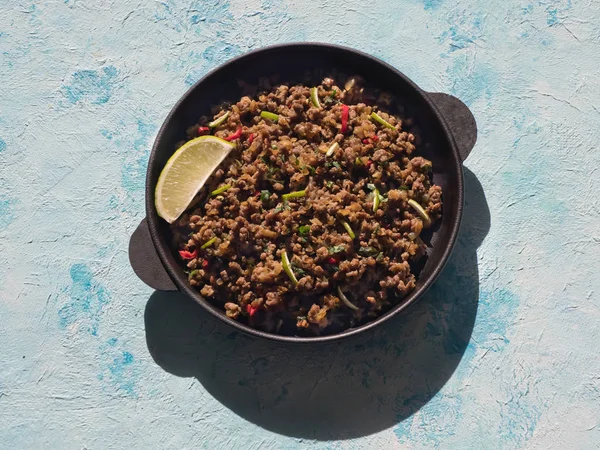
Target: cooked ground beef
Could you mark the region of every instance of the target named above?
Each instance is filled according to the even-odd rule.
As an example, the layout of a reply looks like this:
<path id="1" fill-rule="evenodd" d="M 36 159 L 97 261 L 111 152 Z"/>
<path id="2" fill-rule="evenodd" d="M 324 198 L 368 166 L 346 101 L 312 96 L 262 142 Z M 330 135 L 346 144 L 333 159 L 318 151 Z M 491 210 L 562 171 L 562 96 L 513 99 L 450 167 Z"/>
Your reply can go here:
<path id="1" fill-rule="evenodd" d="M 431 162 L 416 154 L 415 135 L 404 129 L 400 119 L 366 103 L 360 79 L 338 88 L 332 78 L 325 78 L 317 88 L 320 107 L 311 99 L 311 88 L 303 85 L 280 85 L 253 98 L 246 96 L 210 118 L 204 117 L 188 131 L 190 138 L 209 133 L 208 122 L 228 114 L 225 122 L 212 130 L 215 136 L 235 140 L 238 144 L 198 195 L 193 206 L 172 225 L 174 243 L 189 274 L 190 284 L 204 296 L 222 307 L 230 318 L 270 332 L 301 335 L 329 334 L 372 320 L 397 303 L 415 287 L 415 268 L 422 264 L 427 247 L 419 235 L 441 218 L 442 189 L 431 182 Z M 378 105 L 390 106 L 390 96 L 380 95 Z M 223 191 L 216 195 L 210 195 L 216 189 Z"/>

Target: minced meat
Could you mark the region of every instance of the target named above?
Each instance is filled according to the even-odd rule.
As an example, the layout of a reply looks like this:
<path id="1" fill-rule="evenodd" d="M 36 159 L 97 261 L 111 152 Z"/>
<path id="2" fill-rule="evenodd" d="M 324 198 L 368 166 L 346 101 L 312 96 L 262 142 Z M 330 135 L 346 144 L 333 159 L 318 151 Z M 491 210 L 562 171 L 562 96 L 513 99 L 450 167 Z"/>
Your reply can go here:
<path id="1" fill-rule="evenodd" d="M 181 261 L 189 274 L 190 284 L 204 296 L 222 307 L 229 317 L 267 331 L 286 334 L 315 335 L 334 333 L 378 317 L 414 289 L 416 281 L 415 270 L 424 258 L 426 247 L 420 235 L 440 218 L 442 210 L 442 189 L 431 182 L 432 163 L 416 153 L 418 140 L 400 118 L 383 111 L 365 97 L 360 79 L 345 84 L 348 90 L 338 87 L 332 78 L 325 78 L 317 88 L 319 107 L 311 101 L 311 87 L 300 85 L 279 85 L 254 97 L 246 96 L 228 108 L 228 119 L 212 133 L 221 138 L 238 135 L 236 147 L 197 196 L 192 207 L 172 225 L 174 246 L 185 255 L 194 255 Z M 222 108 L 212 118 L 204 117 L 187 132 L 192 139 L 208 132 L 207 123 L 226 113 Z M 231 186 L 216 197 L 207 194 L 224 185 Z M 292 275 L 288 274 L 281 259 L 288 256 Z M 260 116 L 263 111 L 278 114 L 278 120 Z M 390 105 L 389 96 L 382 95 L 380 104 Z M 371 113 L 376 113 L 386 124 L 374 119 Z M 417 202 L 423 210 L 419 211 L 409 201 Z"/>

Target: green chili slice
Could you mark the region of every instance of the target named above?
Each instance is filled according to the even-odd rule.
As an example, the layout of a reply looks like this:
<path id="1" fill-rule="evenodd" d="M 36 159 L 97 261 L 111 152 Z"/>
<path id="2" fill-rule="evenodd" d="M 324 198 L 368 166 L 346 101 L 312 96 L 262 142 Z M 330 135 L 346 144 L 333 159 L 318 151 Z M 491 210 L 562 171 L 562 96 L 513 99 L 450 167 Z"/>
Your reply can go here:
<path id="1" fill-rule="evenodd" d="M 370 116 L 371 119 L 385 127 L 392 129 L 395 129 L 395 127 L 380 116 L 376 113 L 372 112 Z"/>
<path id="2" fill-rule="evenodd" d="M 336 142 L 334 142 L 329 148 L 325 155 L 330 158 L 339 147 L 339 144 Z"/>
<path id="3" fill-rule="evenodd" d="M 344 294 L 339 286 L 337 288 L 338 294 L 343 303 L 350 308 L 354 310 L 358 310 L 359 308 L 351 302 L 349 300 Z"/>
<path id="4" fill-rule="evenodd" d="M 277 122 L 279 117 L 279 115 L 268 111 L 261 111 L 260 116 L 264 119 L 270 120 L 274 122 Z"/>
<path id="5" fill-rule="evenodd" d="M 345 229 L 350 237 L 353 239 L 355 239 L 355 234 L 350 226 L 347 221 L 343 220 L 340 220 L 340 221 L 342 225 Z"/>
<path id="6" fill-rule="evenodd" d="M 295 198 L 300 198 L 305 196 L 306 194 L 306 190 L 300 190 L 302 191 L 298 191 L 287 193 L 288 194 L 283 194 L 282 197 L 283 200 L 287 200 Z"/>
<path id="7" fill-rule="evenodd" d="M 296 285 L 298 284 L 298 281 L 293 271 L 287 254 L 285 250 L 282 250 L 282 254 L 281 257 L 283 268 L 285 272 L 293 283 Z"/>
<path id="8" fill-rule="evenodd" d="M 320 101 L 319 103 L 318 91 L 317 87 L 313 87 L 310 91 L 310 98 L 313 105 L 317 108 L 321 108 Z"/>
<path id="9" fill-rule="evenodd" d="M 211 192 L 211 196 L 216 196 L 226 191 L 231 188 L 231 186 L 230 184 L 226 184 L 222 186 Z"/>
<path id="10" fill-rule="evenodd" d="M 205 249 L 209 247 L 213 244 L 214 244 L 217 238 L 215 237 L 212 238 L 206 242 L 201 246 L 201 249 Z"/>
<path id="11" fill-rule="evenodd" d="M 415 210 L 423 220 L 425 225 L 430 225 L 431 221 L 429 216 L 426 212 L 425 210 L 419 203 L 412 199 L 408 199 L 408 204 L 414 208 Z"/>
<path id="12" fill-rule="evenodd" d="M 223 124 L 226 121 L 230 114 L 230 111 L 227 111 L 225 114 L 219 117 L 213 121 L 208 124 L 208 125 L 210 128 L 214 128 L 219 126 Z"/>
<path id="13" fill-rule="evenodd" d="M 381 198 L 380 194 L 377 188 L 375 187 L 373 190 L 374 197 L 373 202 L 373 212 L 376 212 L 380 206 Z"/>

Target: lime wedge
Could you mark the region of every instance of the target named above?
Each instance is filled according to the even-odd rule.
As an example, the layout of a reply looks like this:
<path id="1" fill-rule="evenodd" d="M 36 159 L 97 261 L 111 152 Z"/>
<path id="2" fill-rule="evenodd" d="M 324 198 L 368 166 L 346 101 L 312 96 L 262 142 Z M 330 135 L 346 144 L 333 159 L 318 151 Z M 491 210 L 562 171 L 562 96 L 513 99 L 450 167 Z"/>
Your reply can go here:
<path id="1" fill-rule="evenodd" d="M 167 162 L 159 177 L 155 191 L 155 203 L 158 215 L 170 223 L 174 222 L 185 210 L 213 172 L 237 144 L 212 136 L 202 136 L 187 142 L 174 153 Z"/>

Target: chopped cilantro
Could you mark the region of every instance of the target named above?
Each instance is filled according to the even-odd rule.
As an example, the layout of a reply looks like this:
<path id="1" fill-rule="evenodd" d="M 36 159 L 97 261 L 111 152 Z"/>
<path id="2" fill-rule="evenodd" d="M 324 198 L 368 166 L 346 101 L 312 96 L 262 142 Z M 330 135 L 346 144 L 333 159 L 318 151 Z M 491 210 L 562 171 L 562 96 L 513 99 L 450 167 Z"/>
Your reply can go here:
<path id="1" fill-rule="evenodd" d="M 291 266 L 294 273 L 298 277 L 302 277 L 307 274 L 306 273 L 304 270 L 293 263 L 292 262 Z"/>
<path id="2" fill-rule="evenodd" d="M 330 254 L 334 254 L 338 253 L 343 252 L 347 249 L 346 248 L 344 245 L 336 245 L 338 246 L 333 246 L 328 248 L 328 250 Z"/>
<path id="3" fill-rule="evenodd" d="M 362 256 L 368 257 L 369 256 L 374 256 L 378 254 L 379 252 L 378 250 L 372 247 L 360 247 L 358 251 L 358 254 Z"/>
<path id="4" fill-rule="evenodd" d="M 308 234 L 310 230 L 310 226 L 308 225 L 303 225 L 298 228 L 298 230 L 299 234 L 303 235 L 307 235 Z"/>
<path id="5" fill-rule="evenodd" d="M 260 196 L 260 200 L 263 202 L 265 202 L 269 200 L 270 196 L 270 192 L 267 190 L 262 190 Z"/>

